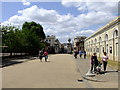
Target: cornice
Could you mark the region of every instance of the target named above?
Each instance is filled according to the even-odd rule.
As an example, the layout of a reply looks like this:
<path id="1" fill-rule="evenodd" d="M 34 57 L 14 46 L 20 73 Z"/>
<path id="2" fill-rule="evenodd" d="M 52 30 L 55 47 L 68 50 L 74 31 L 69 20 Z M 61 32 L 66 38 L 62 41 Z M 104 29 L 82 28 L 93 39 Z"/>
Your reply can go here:
<path id="1" fill-rule="evenodd" d="M 116 24 L 118 24 L 119 26 L 120 22 L 120 16 L 117 17 L 113 20 L 109 22 L 109 23 L 102 27 L 103 28 L 98 29 L 98 31 L 97 31 L 90 36 L 85 39 L 85 41 L 91 38 L 92 37 L 93 37 L 104 30 L 106 30 L 110 27 Z"/>

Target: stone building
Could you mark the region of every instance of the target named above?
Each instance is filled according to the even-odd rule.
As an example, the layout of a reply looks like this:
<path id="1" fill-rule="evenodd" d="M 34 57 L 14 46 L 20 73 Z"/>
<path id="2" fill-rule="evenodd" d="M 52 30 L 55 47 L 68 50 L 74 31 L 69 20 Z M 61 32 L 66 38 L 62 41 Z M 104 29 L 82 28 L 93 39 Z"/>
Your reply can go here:
<path id="1" fill-rule="evenodd" d="M 49 43 L 51 45 L 49 46 L 54 46 L 55 41 L 56 37 L 53 35 L 50 36 L 48 35 L 45 40 L 45 42 Z"/>
<path id="2" fill-rule="evenodd" d="M 92 55 L 93 52 L 96 52 L 98 57 L 102 57 L 103 56 L 103 52 L 107 52 L 107 56 L 108 55 L 110 60 L 113 60 L 118 61 L 118 55 L 119 57 L 120 55 L 120 52 L 118 50 L 120 50 L 120 49 L 119 49 L 120 45 L 117 44 L 120 44 L 120 42 L 118 42 L 118 37 L 120 41 L 120 29 L 118 28 L 120 25 L 120 17 L 118 17 L 116 18 L 107 24 L 105 26 L 101 28 L 93 34 L 87 38 L 85 40 L 85 49 L 88 55 Z M 120 57 L 119 58 L 120 61 Z"/>
<path id="3" fill-rule="evenodd" d="M 77 50 L 77 51 L 82 50 L 80 51 L 84 51 L 84 41 L 86 37 L 84 36 L 78 36 L 74 38 L 74 48 L 78 49 Z"/>
<path id="4" fill-rule="evenodd" d="M 45 40 L 45 42 L 49 44 L 47 48 L 48 48 L 49 53 L 59 53 L 60 52 L 61 44 L 58 39 L 55 39 L 57 38 L 53 35 L 50 36 L 48 35 Z"/>
<path id="5" fill-rule="evenodd" d="M 55 53 L 58 53 L 56 54 L 60 53 L 61 45 L 60 41 L 57 39 L 56 39 L 54 43 Z"/>
<path id="6" fill-rule="evenodd" d="M 72 44 L 71 43 L 67 43 L 67 52 L 68 54 L 72 54 L 72 49 L 73 51 Z"/>

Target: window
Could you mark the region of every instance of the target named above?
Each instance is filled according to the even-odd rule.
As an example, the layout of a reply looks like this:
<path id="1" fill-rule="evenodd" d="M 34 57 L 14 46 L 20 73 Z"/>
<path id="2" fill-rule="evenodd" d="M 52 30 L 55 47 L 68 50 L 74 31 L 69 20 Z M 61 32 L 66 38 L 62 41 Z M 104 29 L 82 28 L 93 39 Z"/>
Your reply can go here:
<path id="1" fill-rule="evenodd" d="M 95 39 L 95 43 L 97 43 L 97 39 Z"/>
<path id="2" fill-rule="evenodd" d="M 116 29 L 113 34 L 113 37 L 116 38 L 118 37 L 118 31 Z"/>
<path id="3" fill-rule="evenodd" d="M 103 48 L 103 53 L 104 51 L 104 46 Z"/>
<path id="4" fill-rule="evenodd" d="M 112 55 L 112 47 L 110 47 L 110 52 Z"/>
<path id="5" fill-rule="evenodd" d="M 108 43 L 106 46 L 106 51 L 108 54 Z"/>
<path id="6" fill-rule="evenodd" d="M 105 39 L 106 40 L 108 40 L 108 34 L 106 34 Z"/>
<path id="7" fill-rule="evenodd" d="M 99 42 L 103 41 L 102 40 L 101 36 L 100 38 L 99 36 Z"/>
<path id="8" fill-rule="evenodd" d="M 99 48 L 97 48 L 97 52 L 99 52 Z"/>
<path id="9" fill-rule="evenodd" d="M 116 43 L 116 56 L 118 56 L 118 43 Z"/>

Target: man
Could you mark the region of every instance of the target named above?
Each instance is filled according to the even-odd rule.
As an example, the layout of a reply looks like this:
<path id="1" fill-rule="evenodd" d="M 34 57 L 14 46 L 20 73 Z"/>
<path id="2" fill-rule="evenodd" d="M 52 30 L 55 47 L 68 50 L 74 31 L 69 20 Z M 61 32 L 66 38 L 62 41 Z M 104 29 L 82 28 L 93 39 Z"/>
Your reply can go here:
<path id="1" fill-rule="evenodd" d="M 81 59 L 82 56 L 82 51 L 80 49 L 79 53 Z"/>
<path id="2" fill-rule="evenodd" d="M 42 58 L 43 52 L 39 50 L 39 58 L 42 63 Z"/>

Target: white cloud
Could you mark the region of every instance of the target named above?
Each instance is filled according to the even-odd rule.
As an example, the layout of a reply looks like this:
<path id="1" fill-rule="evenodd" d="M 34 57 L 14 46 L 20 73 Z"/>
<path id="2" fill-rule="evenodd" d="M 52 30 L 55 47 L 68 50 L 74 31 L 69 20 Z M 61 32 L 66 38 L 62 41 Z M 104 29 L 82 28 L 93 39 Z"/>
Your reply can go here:
<path id="1" fill-rule="evenodd" d="M 66 0 L 62 0 L 62 5 L 63 5 L 67 7 L 76 7 L 78 10 L 83 11 L 81 10 L 86 10 L 87 9 L 89 11 L 100 11 L 108 13 L 117 13 L 118 11 L 118 1 L 114 2 L 113 2 L 108 1 L 110 2 L 106 1 L 93 2 L 95 1 L 91 2 L 90 0 L 84 0 L 86 1 L 82 0 L 69 0 L 71 1 Z"/>
<path id="2" fill-rule="evenodd" d="M 25 1 L 27 0 L 22 0 L 23 5 L 28 6 L 32 3 Z"/>
<path id="3" fill-rule="evenodd" d="M 23 10 L 18 11 L 18 13 L 22 14 L 23 17 L 27 17 L 28 18 L 39 22 L 40 21 L 46 23 L 56 22 L 58 15 L 58 13 L 54 10 L 48 10 L 41 8 L 40 9 L 35 5 L 31 7 Z"/>
<path id="4" fill-rule="evenodd" d="M 86 35 L 91 34 L 95 32 L 94 30 L 83 30 L 79 32 L 76 32 L 77 36 L 78 35 L 82 34 L 80 35 Z"/>

